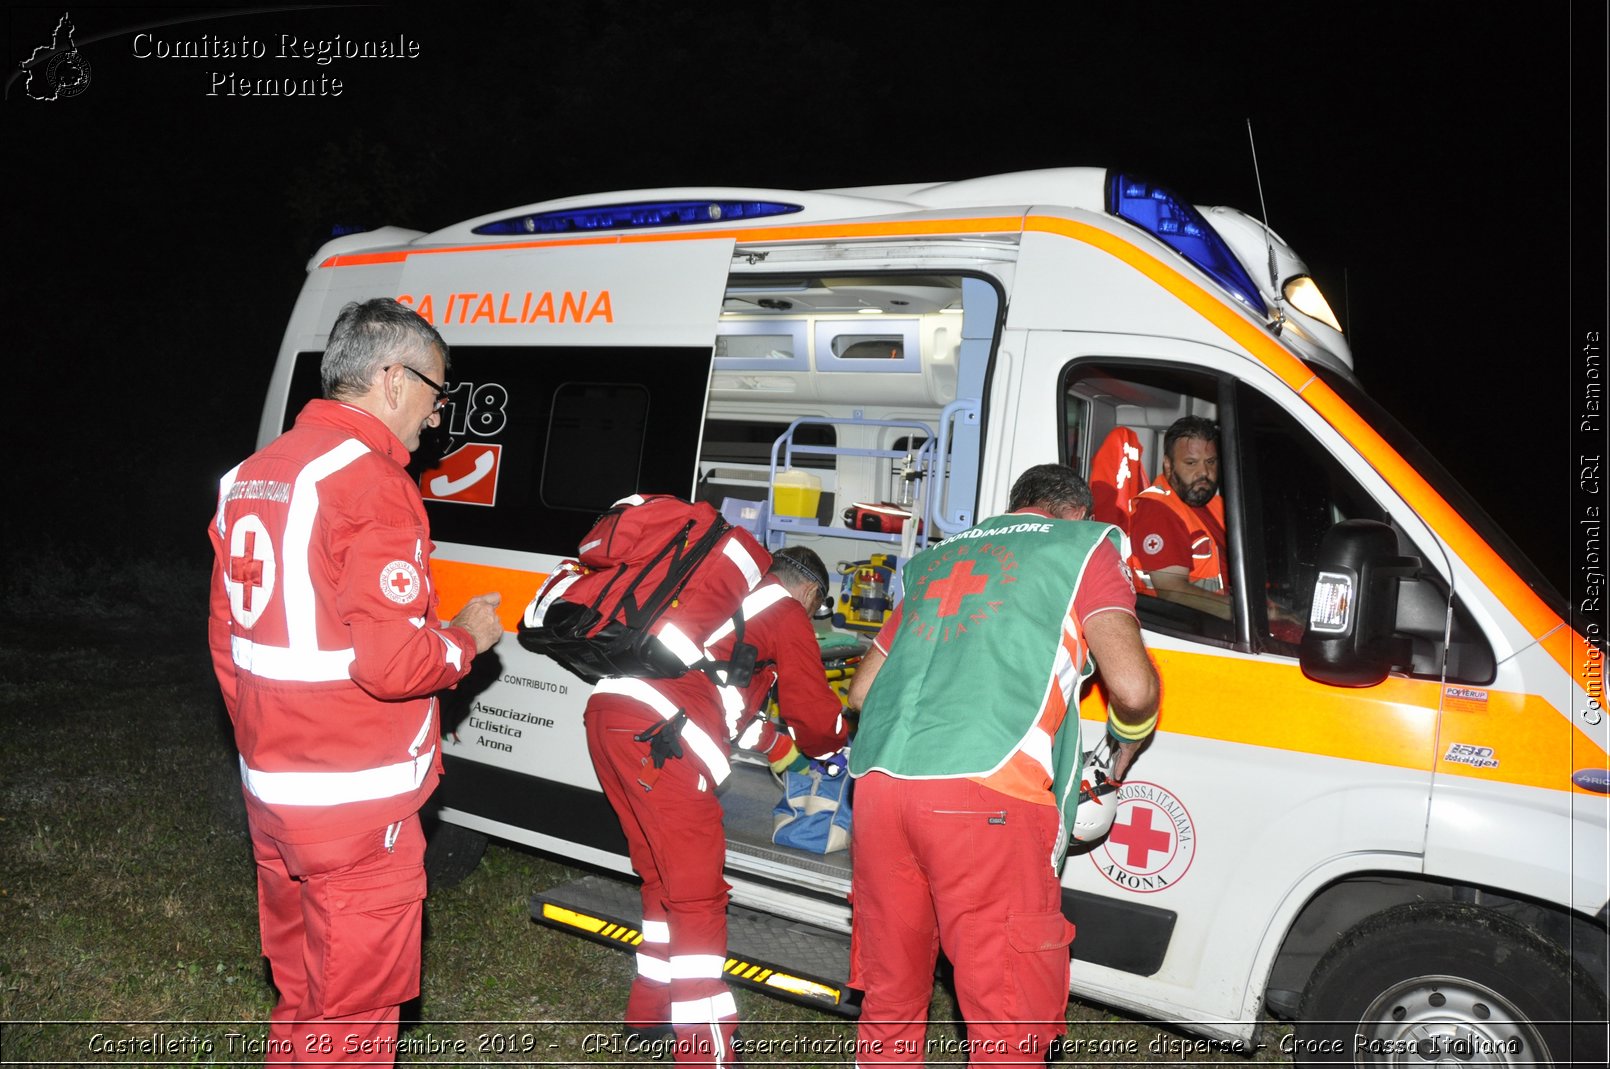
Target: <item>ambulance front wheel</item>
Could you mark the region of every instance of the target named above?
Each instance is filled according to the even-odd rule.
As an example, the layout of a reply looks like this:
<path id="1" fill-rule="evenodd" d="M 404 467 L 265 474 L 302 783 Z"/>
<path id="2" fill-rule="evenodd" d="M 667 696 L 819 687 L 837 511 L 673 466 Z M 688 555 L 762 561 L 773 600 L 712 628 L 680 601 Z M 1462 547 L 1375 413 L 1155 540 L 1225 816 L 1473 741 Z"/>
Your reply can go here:
<path id="1" fill-rule="evenodd" d="M 1346 934 L 1320 961 L 1306 989 L 1292 1053 L 1297 1064 L 1516 1066 L 1605 1065 L 1605 996 L 1561 948 L 1505 917 L 1476 907 L 1416 903 L 1377 913 Z"/>
<path id="2" fill-rule="evenodd" d="M 480 832 L 437 819 L 429 827 L 424 863 L 428 892 L 432 893 L 455 886 L 469 876 L 479 864 L 487 844 L 487 836 Z"/>

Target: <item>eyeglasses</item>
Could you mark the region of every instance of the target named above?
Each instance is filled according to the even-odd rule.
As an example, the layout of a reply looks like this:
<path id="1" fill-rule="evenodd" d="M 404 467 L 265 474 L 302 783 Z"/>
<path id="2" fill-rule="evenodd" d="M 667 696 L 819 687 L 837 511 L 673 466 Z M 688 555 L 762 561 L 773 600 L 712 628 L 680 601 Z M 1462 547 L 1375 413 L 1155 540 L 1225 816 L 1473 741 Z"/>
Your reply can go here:
<path id="1" fill-rule="evenodd" d="M 450 391 L 447 386 L 437 383 L 410 366 L 405 364 L 388 366 L 386 370 L 393 366 L 400 366 L 413 375 L 435 392 L 436 397 L 434 411 L 439 411 L 445 404 L 450 397 Z"/>

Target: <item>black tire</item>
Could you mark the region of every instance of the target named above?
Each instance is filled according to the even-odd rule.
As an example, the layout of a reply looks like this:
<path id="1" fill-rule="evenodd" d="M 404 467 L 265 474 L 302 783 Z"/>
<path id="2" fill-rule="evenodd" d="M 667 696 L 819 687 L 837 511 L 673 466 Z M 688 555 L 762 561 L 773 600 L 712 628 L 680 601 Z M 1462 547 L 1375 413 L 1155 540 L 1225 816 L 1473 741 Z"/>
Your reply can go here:
<path id="1" fill-rule="evenodd" d="M 487 836 L 483 833 L 441 820 L 435 820 L 429 830 L 424 861 L 428 892 L 432 893 L 454 887 L 470 875 L 479 864 L 487 843 Z"/>
<path id="2" fill-rule="evenodd" d="M 1320 961 L 1308 984 L 1295 1037 L 1294 1061 L 1298 1064 L 1513 1066 L 1605 1065 L 1605 995 L 1562 949 L 1509 919 L 1479 907 L 1417 903 L 1382 911 L 1347 933 Z"/>

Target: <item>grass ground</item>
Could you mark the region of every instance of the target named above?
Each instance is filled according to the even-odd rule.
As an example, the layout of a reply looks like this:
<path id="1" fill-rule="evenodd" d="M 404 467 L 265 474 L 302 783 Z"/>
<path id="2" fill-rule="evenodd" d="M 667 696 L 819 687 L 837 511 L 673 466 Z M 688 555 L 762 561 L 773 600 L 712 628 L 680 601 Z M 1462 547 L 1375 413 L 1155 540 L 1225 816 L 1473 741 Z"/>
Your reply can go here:
<path id="1" fill-rule="evenodd" d="M 230 734 L 210 673 L 204 634 L 205 575 L 201 565 L 167 567 L 57 555 L 0 588 L 0 704 L 7 729 L 0 766 L 0 1065 L 113 1064 L 251 1064 L 261 1061 L 264 1024 L 274 996 L 258 949 L 251 859 Z M 402 1064 L 646 1064 L 652 1053 L 621 1047 L 616 1024 L 632 972 L 631 956 L 532 924 L 527 907 L 532 892 L 574 878 L 575 871 L 542 856 L 493 844 L 472 876 L 428 900 L 422 998 L 407 1009 Z M 737 994 L 753 1065 L 849 1065 L 854 1028 L 843 1020 L 741 990 Z M 1241 1063 L 1242 1056 L 1076 1002 L 1070 1008 L 1070 1038 L 1085 1045 L 1067 1065 Z M 934 1064 L 959 1064 L 957 1026 L 938 1023 L 930 1032 Z M 954 1019 L 954 1004 L 941 988 L 932 1009 L 936 1021 Z M 1133 1054 L 1097 1054 L 1096 1044 L 1133 1044 Z M 1281 1061 L 1272 1039 L 1256 1061 Z"/>

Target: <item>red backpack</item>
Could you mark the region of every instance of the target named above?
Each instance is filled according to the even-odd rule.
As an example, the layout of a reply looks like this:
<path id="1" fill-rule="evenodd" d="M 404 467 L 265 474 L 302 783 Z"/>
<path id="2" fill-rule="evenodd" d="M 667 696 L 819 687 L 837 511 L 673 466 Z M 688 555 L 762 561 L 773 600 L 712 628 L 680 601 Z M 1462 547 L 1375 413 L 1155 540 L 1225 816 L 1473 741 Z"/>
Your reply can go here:
<path id="1" fill-rule="evenodd" d="M 746 668 L 752 672 L 756 649 L 743 643 L 740 604 L 769 568 L 770 556 L 746 530 L 730 526 L 709 503 L 690 503 L 670 495 L 631 496 L 616 502 L 583 538 L 576 558 L 560 562 L 528 606 L 517 635 L 526 649 L 548 656 L 590 684 L 610 675 L 672 679 L 692 669 L 728 671 L 728 683 L 747 685 Z M 736 620 L 736 640 L 730 660 L 716 664 L 703 651 L 710 634 L 731 618 Z"/>

